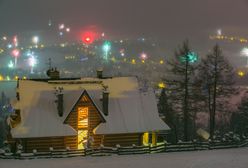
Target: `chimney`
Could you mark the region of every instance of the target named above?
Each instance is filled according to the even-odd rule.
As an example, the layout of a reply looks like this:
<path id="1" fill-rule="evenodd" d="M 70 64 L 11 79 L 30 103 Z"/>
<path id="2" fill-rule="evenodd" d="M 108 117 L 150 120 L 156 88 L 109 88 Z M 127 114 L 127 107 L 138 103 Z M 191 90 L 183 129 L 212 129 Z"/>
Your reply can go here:
<path id="1" fill-rule="evenodd" d="M 58 70 L 56 68 L 54 69 L 52 68 L 47 71 L 47 75 L 52 79 L 59 79 L 60 78 L 60 74 Z"/>
<path id="2" fill-rule="evenodd" d="M 57 95 L 58 101 L 57 108 L 59 116 L 62 117 L 63 115 L 63 95 L 64 94 L 60 93 Z"/>
<path id="3" fill-rule="evenodd" d="M 103 112 L 105 116 L 108 116 L 108 111 L 109 97 L 109 92 L 105 90 L 104 92 L 103 90 L 102 104 Z"/>
<path id="4" fill-rule="evenodd" d="M 103 77 L 103 71 L 104 70 L 100 69 L 98 70 L 97 71 L 97 78 L 102 79 Z"/>
<path id="5" fill-rule="evenodd" d="M 63 91 L 62 93 L 63 88 L 59 87 L 60 88 L 56 91 L 57 93 L 56 94 L 57 100 L 55 101 L 57 104 L 57 108 L 58 114 L 61 118 L 63 115 L 64 106 L 63 103 Z"/>

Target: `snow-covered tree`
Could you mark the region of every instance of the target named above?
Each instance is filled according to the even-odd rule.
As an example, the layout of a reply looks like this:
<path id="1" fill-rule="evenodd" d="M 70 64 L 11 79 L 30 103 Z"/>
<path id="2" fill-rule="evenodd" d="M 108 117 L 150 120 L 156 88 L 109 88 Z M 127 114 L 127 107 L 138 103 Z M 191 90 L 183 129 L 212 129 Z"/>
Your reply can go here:
<path id="1" fill-rule="evenodd" d="M 159 96 L 158 108 L 159 114 L 163 116 L 164 117 L 162 117 L 165 123 L 171 128 L 169 136 L 167 140 L 174 143 L 175 141 L 175 144 L 178 140 L 178 128 L 180 123 L 179 120 L 179 116 L 172 108 L 171 102 L 169 102 L 168 93 L 166 93 L 166 89 L 164 87 L 161 91 L 160 98 Z"/>
<path id="2" fill-rule="evenodd" d="M 246 95 L 242 98 L 241 102 L 238 107 L 238 110 L 232 114 L 232 116 L 230 122 L 231 129 L 236 133 L 240 134 L 240 135 L 244 134 L 248 134 L 248 96 Z"/>
<path id="3" fill-rule="evenodd" d="M 194 90 L 194 84 L 193 86 L 194 80 L 194 74 L 197 66 L 196 63 L 197 59 L 198 59 L 196 54 L 195 53 L 191 51 L 188 41 L 184 41 L 182 46 L 178 48 L 175 52 L 175 56 L 173 60 L 168 62 L 170 67 L 169 72 L 169 74 L 170 72 L 172 77 L 170 78 L 165 79 L 166 83 L 168 83 L 170 92 L 171 92 L 170 96 L 173 106 L 172 108 L 181 115 L 181 117 L 183 125 L 183 133 L 184 141 L 187 141 L 191 139 L 192 125 L 192 116 L 191 112 L 192 106 L 192 94 Z"/>
<path id="4" fill-rule="evenodd" d="M 214 132 L 216 128 L 216 111 L 221 112 L 223 113 L 228 111 L 228 97 L 236 93 L 234 87 L 233 88 L 234 80 L 234 72 L 232 67 L 229 63 L 227 59 L 223 56 L 221 48 L 217 45 L 215 45 L 211 53 L 209 53 L 205 59 L 202 59 L 199 69 L 198 78 L 201 84 L 201 86 L 203 90 L 203 94 L 207 103 L 207 107 L 209 112 L 210 120 L 210 137 L 212 138 L 214 134 Z"/>

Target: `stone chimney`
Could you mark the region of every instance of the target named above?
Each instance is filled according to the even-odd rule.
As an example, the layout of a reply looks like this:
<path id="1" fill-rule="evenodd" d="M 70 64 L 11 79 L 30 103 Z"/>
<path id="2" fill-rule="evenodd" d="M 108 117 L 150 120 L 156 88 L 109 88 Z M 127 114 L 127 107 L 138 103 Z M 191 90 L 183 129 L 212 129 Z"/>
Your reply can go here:
<path id="1" fill-rule="evenodd" d="M 102 79 L 103 77 L 103 70 L 102 69 L 98 69 L 97 72 L 97 78 Z"/>
<path id="2" fill-rule="evenodd" d="M 52 79 L 59 79 L 60 78 L 60 74 L 58 70 L 56 68 L 54 69 L 55 68 L 50 68 L 47 72 L 47 76 L 48 76 Z"/>
<path id="3" fill-rule="evenodd" d="M 61 118 L 63 115 L 64 110 L 64 106 L 63 97 L 64 95 L 62 91 L 63 91 L 63 88 L 61 87 L 60 86 L 58 90 L 56 90 L 56 94 L 57 100 L 55 101 L 57 104 L 57 108 L 58 114 Z"/>
<path id="4" fill-rule="evenodd" d="M 105 91 L 104 89 L 103 93 L 102 97 L 103 95 L 102 100 L 102 106 L 103 112 L 105 116 L 108 116 L 109 110 L 108 112 L 109 108 L 108 110 L 109 98 L 109 93 L 106 89 Z"/>

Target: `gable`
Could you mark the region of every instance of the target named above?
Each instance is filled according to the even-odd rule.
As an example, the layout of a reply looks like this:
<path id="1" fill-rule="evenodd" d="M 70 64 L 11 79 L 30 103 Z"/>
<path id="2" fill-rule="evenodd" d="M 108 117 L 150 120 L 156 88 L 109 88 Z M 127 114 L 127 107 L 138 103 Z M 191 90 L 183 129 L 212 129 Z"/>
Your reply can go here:
<path id="1" fill-rule="evenodd" d="M 78 112 L 79 108 L 86 107 L 88 108 L 89 114 L 89 123 L 90 127 L 95 127 L 91 129 L 93 129 L 99 124 L 102 122 L 105 122 L 105 120 L 103 116 L 94 103 L 87 92 L 85 90 L 81 96 L 80 96 L 78 100 L 75 104 L 70 112 L 67 116 L 64 122 L 64 124 L 67 124 L 74 128 L 76 130 L 78 130 L 78 114 L 79 116 Z"/>

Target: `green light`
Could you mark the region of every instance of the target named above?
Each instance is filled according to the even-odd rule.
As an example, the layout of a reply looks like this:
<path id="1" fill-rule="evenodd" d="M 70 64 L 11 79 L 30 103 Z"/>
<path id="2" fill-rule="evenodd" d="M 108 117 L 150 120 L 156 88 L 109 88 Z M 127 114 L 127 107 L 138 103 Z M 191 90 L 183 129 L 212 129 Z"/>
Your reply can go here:
<path id="1" fill-rule="evenodd" d="M 111 43 L 109 41 L 105 41 L 103 45 L 103 51 L 105 52 L 109 52 L 111 48 Z"/>
<path id="2" fill-rule="evenodd" d="M 14 64 L 13 61 L 10 61 L 8 64 L 8 68 L 13 69 L 14 68 Z"/>
<path id="3" fill-rule="evenodd" d="M 104 59 L 107 60 L 108 58 L 108 54 L 111 49 L 111 42 L 107 41 L 106 40 L 103 44 L 102 48 L 104 52 Z"/>
<path id="4" fill-rule="evenodd" d="M 189 52 L 187 56 L 181 56 L 181 59 L 180 57 L 181 62 L 186 62 L 186 60 L 187 58 L 189 63 L 194 63 L 198 61 L 198 55 L 194 52 Z"/>
<path id="5" fill-rule="evenodd" d="M 8 75 L 6 78 L 7 81 L 10 81 L 10 77 Z"/>

